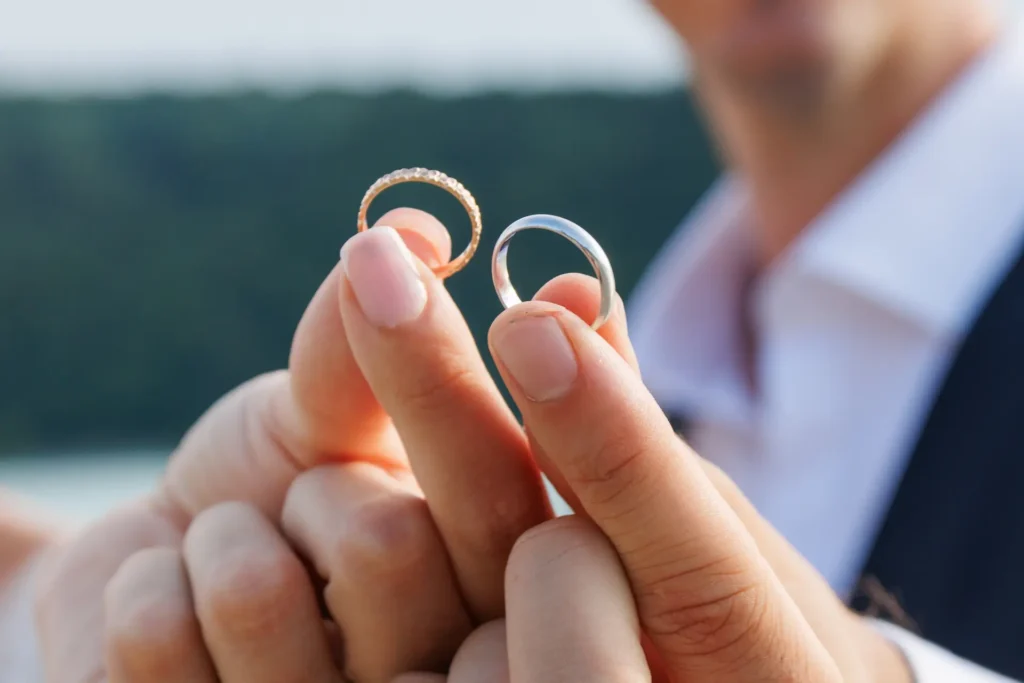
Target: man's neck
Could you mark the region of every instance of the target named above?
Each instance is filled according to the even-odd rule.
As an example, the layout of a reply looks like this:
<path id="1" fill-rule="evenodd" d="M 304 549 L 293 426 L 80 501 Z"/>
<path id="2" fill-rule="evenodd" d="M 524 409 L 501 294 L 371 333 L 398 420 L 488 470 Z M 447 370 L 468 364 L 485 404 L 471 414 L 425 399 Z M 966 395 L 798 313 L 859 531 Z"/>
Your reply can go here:
<path id="1" fill-rule="evenodd" d="M 741 104 L 722 92 L 707 100 L 713 119 L 718 119 L 718 135 L 731 165 L 750 187 L 757 217 L 759 262 L 763 265 L 778 257 L 819 213 L 906 129 L 919 114 L 995 39 L 999 28 L 994 16 L 968 3 L 941 3 L 949 11 L 916 18 L 917 24 L 902 37 L 897 30 L 894 38 L 852 94 L 817 108 L 784 112 L 766 105 L 762 110 L 746 101 Z"/>

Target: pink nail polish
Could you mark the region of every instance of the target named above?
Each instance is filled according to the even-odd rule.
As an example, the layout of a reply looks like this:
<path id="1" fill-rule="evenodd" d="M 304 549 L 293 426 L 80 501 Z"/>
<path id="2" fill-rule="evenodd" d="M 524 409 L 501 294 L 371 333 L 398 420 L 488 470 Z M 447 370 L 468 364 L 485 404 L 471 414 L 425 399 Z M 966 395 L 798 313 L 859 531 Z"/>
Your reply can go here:
<path id="1" fill-rule="evenodd" d="M 522 318 L 510 323 L 496 335 L 493 341 L 495 353 L 526 395 L 534 401 L 542 402 L 560 399 L 569 392 L 576 381 L 578 370 L 576 355 L 559 322 L 551 316 L 532 316 Z"/>
<path id="2" fill-rule="evenodd" d="M 342 267 L 363 313 L 370 322 L 379 327 L 392 328 L 416 320 L 424 309 L 427 301 L 427 290 L 417 271 L 415 258 L 394 229 L 384 226 L 378 226 L 351 237 L 341 250 Z"/>

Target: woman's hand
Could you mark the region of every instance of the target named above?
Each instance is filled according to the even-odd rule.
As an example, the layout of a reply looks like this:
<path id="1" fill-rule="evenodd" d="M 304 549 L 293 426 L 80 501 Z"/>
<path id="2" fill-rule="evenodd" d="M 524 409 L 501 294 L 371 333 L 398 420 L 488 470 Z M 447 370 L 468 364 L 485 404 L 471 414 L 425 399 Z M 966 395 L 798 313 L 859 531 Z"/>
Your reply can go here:
<path id="1" fill-rule="evenodd" d="M 459 310 L 428 266 L 448 261 L 449 235 L 435 219 L 418 211 L 397 210 L 380 219 L 395 230 L 378 228 L 351 238 L 341 263 L 317 291 L 296 331 L 288 371 L 260 377 L 231 393 L 210 409 L 179 445 L 157 492 L 93 525 L 58 553 L 40 590 L 39 627 L 49 682 L 95 683 L 111 677 L 111 662 L 125 659 L 141 670 L 180 661 L 195 643 L 196 623 L 192 611 L 180 610 L 181 597 L 197 590 L 190 567 L 219 565 L 227 545 L 182 543 L 188 527 L 226 501 L 241 501 L 274 527 L 284 527 L 314 572 L 308 586 L 273 562 L 265 581 L 245 570 L 236 579 L 246 589 L 227 598 L 274 610 L 278 599 L 299 611 L 307 591 L 323 588 L 324 606 L 344 633 L 346 670 L 360 683 L 384 681 L 405 670 L 443 669 L 475 625 L 504 615 L 503 576 L 509 553 L 519 535 L 552 515 L 527 438 L 488 373 Z M 589 317 L 596 311 L 595 291 L 586 277 L 572 275 L 552 283 L 539 296 Z M 222 681 L 283 682 L 281 670 L 212 658 Z M 621 308 L 602 334 L 628 353 Z M 273 630 L 274 620 L 255 621 L 248 628 Z M 222 604 L 218 589 L 211 592 L 213 605 Z M 213 585 L 229 590 L 224 574 Z M 308 662 L 300 660 L 296 672 L 308 672 Z"/>
<path id="2" fill-rule="evenodd" d="M 384 682 L 405 671 L 444 669 L 473 627 L 505 614 L 504 574 L 513 543 L 551 516 L 534 458 L 544 465 L 565 496 L 596 523 L 618 550 L 636 595 L 640 621 L 673 678 L 689 681 L 713 680 L 715 673 L 754 673 L 771 666 L 771 676 L 753 680 L 884 681 L 873 674 L 902 667 L 894 651 L 849 613 L 796 554 L 753 513 L 727 480 L 707 468 L 678 441 L 637 378 L 621 306 L 597 336 L 578 318 L 592 319 L 597 307 L 596 286 L 581 276 L 562 277 L 537 297 L 559 305 L 527 304 L 499 318 L 491 342 L 527 422 L 528 438 L 502 400 L 453 301 L 423 263 L 409 257 L 391 230 L 376 229 L 350 240 L 342 262 L 312 301 L 297 331 L 289 370 L 250 382 L 213 407 L 181 444 L 157 493 L 99 523 L 64 550 L 52 570 L 40 603 L 40 624 L 49 681 L 222 681 L 336 681 L 342 669 L 357 683 Z M 385 216 L 426 264 L 448 258 L 447 234 L 434 220 L 418 212 L 400 211 Z M 321 610 L 334 622 L 325 628 Z"/>

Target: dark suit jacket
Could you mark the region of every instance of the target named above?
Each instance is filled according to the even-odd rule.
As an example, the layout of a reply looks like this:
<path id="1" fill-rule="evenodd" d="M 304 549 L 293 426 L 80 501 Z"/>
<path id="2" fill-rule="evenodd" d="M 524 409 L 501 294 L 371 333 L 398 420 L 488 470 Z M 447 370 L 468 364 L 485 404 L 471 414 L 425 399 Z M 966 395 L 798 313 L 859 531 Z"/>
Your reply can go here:
<path id="1" fill-rule="evenodd" d="M 958 352 L 934 401 L 909 463 L 862 574 L 866 582 L 879 587 L 895 600 L 922 637 L 985 667 L 1024 681 L 1024 261 L 1022 257 L 990 298 Z M 685 418 L 669 416 L 685 437 Z M 854 608 L 867 608 L 868 600 L 864 595 L 854 601 Z"/>
<path id="2" fill-rule="evenodd" d="M 958 353 L 935 400 L 863 573 L 891 592 L 924 637 L 976 663 L 1024 681 L 1024 257 L 1012 269 L 987 304 Z"/>

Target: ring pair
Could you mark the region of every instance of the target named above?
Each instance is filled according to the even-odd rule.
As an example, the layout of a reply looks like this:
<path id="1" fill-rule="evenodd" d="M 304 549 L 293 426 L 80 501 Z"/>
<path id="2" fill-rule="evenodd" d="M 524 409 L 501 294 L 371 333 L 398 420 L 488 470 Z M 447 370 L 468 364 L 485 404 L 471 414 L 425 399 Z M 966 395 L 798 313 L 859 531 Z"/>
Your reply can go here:
<path id="1" fill-rule="evenodd" d="M 599 243 L 579 225 L 558 216 L 540 214 L 524 217 L 508 226 L 499 237 L 492 255 L 492 277 L 497 294 L 505 309 L 522 302 L 511 282 L 507 259 L 509 244 L 514 235 L 527 229 L 541 229 L 556 233 L 567 239 L 583 252 L 594 269 L 600 284 L 601 298 L 599 313 L 592 326 L 596 331 L 607 322 L 613 310 L 615 290 L 614 274 L 608 258 Z M 457 198 L 470 217 L 472 232 L 470 243 L 460 255 L 445 265 L 434 269 L 439 278 L 447 278 L 465 267 L 477 251 L 482 235 L 482 219 L 479 207 L 474 197 L 460 182 L 441 172 L 422 168 L 410 168 L 392 172 L 374 182 L 363 197 L 358 214 L 358 231 L 368 230 L 367 215 L 370 205 L 377 196 L 387 189 L 399 184 L 411 182 L 426 183 L 445 190 Z"/>

